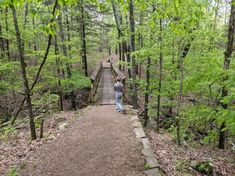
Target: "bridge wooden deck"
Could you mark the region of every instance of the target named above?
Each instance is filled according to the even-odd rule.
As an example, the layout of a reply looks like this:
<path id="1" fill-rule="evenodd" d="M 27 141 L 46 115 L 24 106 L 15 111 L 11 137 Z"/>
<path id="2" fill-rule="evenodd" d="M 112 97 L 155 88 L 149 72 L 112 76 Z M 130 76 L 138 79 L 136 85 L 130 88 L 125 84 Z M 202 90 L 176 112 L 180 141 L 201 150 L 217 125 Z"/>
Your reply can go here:
<path id="1" fill-rule="evenodd" d="M 113 79 L 115 79 L 110 67 L 103 67 L 102 70 L 102 72 L 98 86 L 97 95 L 97 103 L 101 105 L 110 105 L 115 104 L 114 95 L 114 88 L 113 88 L 115 80 Z"/>
<path id="2" fill-rule="evenodd" d="M 124 74 L 115 67 L 113 66 L 112 62 L 102 61 L 99 63 L 98 63 L 96 68 L 93 73 L 90 77 L 92 82 L 93 87 L 92 89 L 90 98 L 91 102 L 101 105 L 115 105 L 114 85 L 115 81 L 115 77 L 119 76 L 121 79 L 124 86 L 124 94 L 125 92 L 125 80 L 126 78 Z"/>

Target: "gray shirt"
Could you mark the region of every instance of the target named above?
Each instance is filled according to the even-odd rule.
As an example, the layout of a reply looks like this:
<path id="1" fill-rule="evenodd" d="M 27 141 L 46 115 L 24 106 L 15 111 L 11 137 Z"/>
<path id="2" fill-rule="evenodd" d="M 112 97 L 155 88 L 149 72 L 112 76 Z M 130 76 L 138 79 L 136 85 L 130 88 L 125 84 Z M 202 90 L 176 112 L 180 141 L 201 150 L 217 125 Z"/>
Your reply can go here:
<path id="1" fill-rule="evenodd" d="M 115 93 L 123 93 L 123 84 L 120 82 L 116 82 L 118 83 L 115 83 L 114 87 Z"/>

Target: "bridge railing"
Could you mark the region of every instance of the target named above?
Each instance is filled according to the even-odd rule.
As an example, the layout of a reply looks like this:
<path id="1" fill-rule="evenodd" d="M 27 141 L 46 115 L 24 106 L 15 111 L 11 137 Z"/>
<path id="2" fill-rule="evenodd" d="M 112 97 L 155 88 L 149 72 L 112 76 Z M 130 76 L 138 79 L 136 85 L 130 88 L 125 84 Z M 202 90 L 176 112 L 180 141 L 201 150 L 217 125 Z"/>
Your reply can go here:
<path id="1" fill-rule="evenodd" d="M 96 101 L 97 97 L 96 95 L 97 91 L 100 78 L 102 74 L 102 62 L 99 62 L 96 67 L 94 71 L 90 77 L 91 83 L 92 85 L 90 94 L 89 101 L 90 102 L 92 103 Z"/>

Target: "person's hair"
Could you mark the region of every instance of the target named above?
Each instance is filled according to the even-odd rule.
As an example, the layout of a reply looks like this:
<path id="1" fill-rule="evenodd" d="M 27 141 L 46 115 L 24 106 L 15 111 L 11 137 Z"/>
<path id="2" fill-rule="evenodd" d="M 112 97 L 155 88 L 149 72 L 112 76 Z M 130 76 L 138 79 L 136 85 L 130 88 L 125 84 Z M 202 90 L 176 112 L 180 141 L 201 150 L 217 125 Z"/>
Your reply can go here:
<path id="1" fill-rule="evenodd" d="M 122 78 L 118 77 L 117 76 L 116 81 L 120 82 L 122 80 L 120 79 Z"/>

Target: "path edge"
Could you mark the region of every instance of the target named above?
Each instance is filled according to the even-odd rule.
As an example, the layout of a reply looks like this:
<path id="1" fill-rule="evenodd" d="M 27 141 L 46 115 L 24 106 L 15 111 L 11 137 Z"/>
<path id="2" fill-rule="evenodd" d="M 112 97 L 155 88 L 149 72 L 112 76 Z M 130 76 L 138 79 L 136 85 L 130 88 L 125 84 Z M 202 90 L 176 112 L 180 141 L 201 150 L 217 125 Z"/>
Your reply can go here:
<path id="1" fill-rule="evenodd" d="M 130 120 L 134 129 L 135 130 L 133 130 L 135 134 L 137 139 L 141 142 L 143 147 L 142 152 L 142 153 L 145 157 L 145 169 L 144 173 L 148 176 L 161 176 L 159 166 L 158 160 L 156 158 L 151 147 L 150 142 L 145 133 L 142 125 L 139 119 L 138 115 L 134 115 L 136 116 L 132 116 Z"/>

